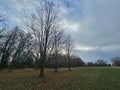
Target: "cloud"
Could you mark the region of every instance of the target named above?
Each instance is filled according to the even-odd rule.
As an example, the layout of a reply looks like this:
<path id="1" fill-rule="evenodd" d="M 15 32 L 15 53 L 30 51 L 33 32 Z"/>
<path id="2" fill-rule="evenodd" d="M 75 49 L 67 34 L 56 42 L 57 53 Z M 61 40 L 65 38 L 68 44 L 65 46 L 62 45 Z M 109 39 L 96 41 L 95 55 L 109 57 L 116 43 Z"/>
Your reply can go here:
<path id="1" fill-rule="evenodd" d="M 75 53 L 79 55 L 86 60 L 96 60 L 99 58 L 107 59 L 108 60 L 112 57 L 116 56 L 120 56 L 120 47 L 119 49 L 120 43 L 120 24 L 119 26 L 120 20 L 119 18 L 120 14 L 120 5 L 119 7 L 120 1 L 118 0 L 82 0 L 82 2 L 84 5 L 83 11 L 84 17 L 83 16 L 81 20 L 81 16 L 79 16 L 80 18 L 75 19 L 77 18 L 72 19 L 72 23 L 76 23 L 78 25 L 82 27 L 82 31 L 81 28 L 78 28 L 78 31 L 77 29 L 75 33 L 73 29 L 72 35 L 75 41 L 76 46 L 75 49 L 77 53 Z M 70 16 L 69 18 L 71 18 Z"/>
<path id="2" fill-rule="evenodd" d="M 67 33 L 68 31 L 71 35 L 74 31 L 75 34 L 75 32 L 79 32 L 83 31 L 82 26 L 81 24 L 71 21 L 66 20 L 65 19 L 63 20 L 64 26 L 63 25 L 64 31 L 65 29 Z"/>
<path id="3" fill-rule="evenodd" d="M 86 31 L 82 33 L 86 33 L 83 35 L 87 35 L 89 34 L 88 38 L 88 42 L 93 45 L 97 44 L 102 45 L 116 44 L 120 44 L 120 42 L 117 41 L 120 39 L 120 38 L 118 34 L 120 32 L 119 28 L 120 29 L 119 23 L 120 23 L 119 17 L 120 15 L 120 11 L 119 13 L 120 5 L 119 7 L 120 1 L 118 0 L 113 0 L 115 1 L 111 0 L 110 1 L 108 0 L 100 0 L 96 1 L 94 0 L 90 0 L 93 2 L 90 2 L 90 1 L 86 3 L 86 5 L 87 9 L 86 9 L 88 13 L 85 21 L 84 22 L 84 27 Z M 91 42 L 91 43 L 89 42 L 90 40 Z"/>
<path id="4" fill-rule="evenodd" d="M 29 13 L 33 11 L 34 11 L 35 7 L 38 5 L 38 1 L 36 0 L 29 0 L 29 3 L 28 0 L 0 0 L 0 7 L 2 12 L 4 12 L 4 13 L 8 18 L 9 21 L 14 24 L 21 25 L 23 23 L 23 19 L 24 19 L 26 13 L 29 12 Z"/>

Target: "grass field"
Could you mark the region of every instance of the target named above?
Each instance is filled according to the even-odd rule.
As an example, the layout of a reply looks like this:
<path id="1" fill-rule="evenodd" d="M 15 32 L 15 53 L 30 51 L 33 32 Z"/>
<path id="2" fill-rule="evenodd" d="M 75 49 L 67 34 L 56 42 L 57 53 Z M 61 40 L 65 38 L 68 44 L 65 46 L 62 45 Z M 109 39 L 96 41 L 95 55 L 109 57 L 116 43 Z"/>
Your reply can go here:
<path id="1" fill-rule="evenodd" d="M 120 90 L 120 68 L 110 67 L 82 67 L 80 68 L 73 68 L 72 71 L 67 71 L 67 69 L 60 69 L 57 73 L 52 70 L 46 69 L 45 73 L 46 75 L 47 76 L 42 79 L 40 79 L 36 76 L 38 76 L 39 72 L 38 70 L 29 69 L 21 70 L 15 70 L 9 73 L 7 70 L 0 71 L 0 90 Z"/>

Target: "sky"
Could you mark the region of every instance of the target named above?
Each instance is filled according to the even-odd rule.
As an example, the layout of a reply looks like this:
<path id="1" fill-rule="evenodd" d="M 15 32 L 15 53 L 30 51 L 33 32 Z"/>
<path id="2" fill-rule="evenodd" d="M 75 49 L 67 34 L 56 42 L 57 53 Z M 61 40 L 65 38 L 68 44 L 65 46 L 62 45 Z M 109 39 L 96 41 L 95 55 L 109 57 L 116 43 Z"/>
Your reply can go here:
<path id="1" fill-rule="evenodd" d="M 92 61 L 94 62 L 95 61 L 99 59 L 103 59 L 108 61 L 109 62 L 112 57 L 120 56 L 120 0 L 53 0 L 56 4 L 60 13 L 61 17 L 62 15 L 62 20 L 64 25 L 63 27 L 66 33 L 69 33 L 74 41 L 74 54 L 81 57 L 85 62 Z M 22 20 L 25 15 L 23 12 L 28 11 L 30 12 L 33 11 L 38 4 L 39 1 L 41 2 L 42 0 L 0 0 L 0 13 L 2 13 L 7 16 L 9 20 L 8 20 L 7 24 L 9 24 L 9 26 L 20 25 L 22 25 Z"/>

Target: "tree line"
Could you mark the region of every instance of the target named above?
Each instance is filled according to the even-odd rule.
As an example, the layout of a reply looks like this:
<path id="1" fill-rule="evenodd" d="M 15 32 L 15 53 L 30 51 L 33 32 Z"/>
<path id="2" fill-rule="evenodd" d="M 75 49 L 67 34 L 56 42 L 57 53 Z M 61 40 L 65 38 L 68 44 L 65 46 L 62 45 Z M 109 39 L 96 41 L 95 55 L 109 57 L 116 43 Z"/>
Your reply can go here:
<path id="1" fill-rule="evenodd" d="M 100 59 L 94 62 L 88 62 L 87 61 L 86 66 L 101 66 L 99 67 L 106 66 L 120 66 L 120 57 L 113 57 L 110 61 L 109 63 L 106 61 L 102 59 Z"/>
<path id="2" fill-rule="evenodd" d="M 39 57 L 40 59 L 40 54 L 38 50 L 39 47 L 36 47 L 36 42 L 34 42 L 34 38 L 33 38 L 31 33 L 26 32 L 22 30 L 18 27 L 16 27 L 11 30 L 10 30 L 6 28 L 2 28 L 0 31 L 0 64 L 0 69 L 6 69 L 6 68 L 11 70 L 14 69 L 30 68 L 34 68 L 38 69 L 40 68 L 39 63 L 40 65 Z M 71 50 L 72 50 L 72 46 L 70 49 L 70 45 L 68 46 L 67 46 L 69 42 L 70 38 L 70 36 L 69 36 L 64 40 L 61 41 L 65 41 L 56 45 L 59 45 L 59 47 L 54 47 L 52 51 L 49 56 L 50 57 L 47 57 L 45 64 L 44 62 L 45 66 L 44 67 L 50 68 L 54 68 L 57 73 L 58 69 L 59 68 L 64 67 L 68 67 L 70 71 L 71 66 L 72 67 L 75 67 L 84 66 L 85 64 L 83 60 L 79 57 L 75 56 L 71 54 L 69 54 L 73 51 L 69 51 Z M 66 52 L 65 54 L 61 53 L 65 51 L 67 51 Z M 54 39 L 56 39 L 55 37 Z M 55 43 L 54 41 L 53 43 Z M 59 40 L 60 42 L 60 39 Z"/>

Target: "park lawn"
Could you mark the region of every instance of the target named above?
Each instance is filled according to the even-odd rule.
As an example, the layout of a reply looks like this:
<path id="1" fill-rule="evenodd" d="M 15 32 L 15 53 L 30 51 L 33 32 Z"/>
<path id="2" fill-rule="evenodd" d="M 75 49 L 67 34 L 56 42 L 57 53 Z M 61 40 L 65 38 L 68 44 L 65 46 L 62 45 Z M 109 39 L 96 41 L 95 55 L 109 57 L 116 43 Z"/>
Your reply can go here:
<path id="1" fill-rule="evenodd" d="M 112 67 L 82 67 L 78 68 L 72 68 L 72 71 L 68 71 L 67 69 L 60 69 L 59 72 L 54 72 L 54 70 L 50 69 L 46 69 L 45 74 L 47 76 L 41 79 L 38 78 L 39 72 L 39 70 L 29 69 L 20 70 L 16 70 L 9 72 L 6 70 L 0 71 L 0 90 L 120 90 L 120 68 Z"/>

